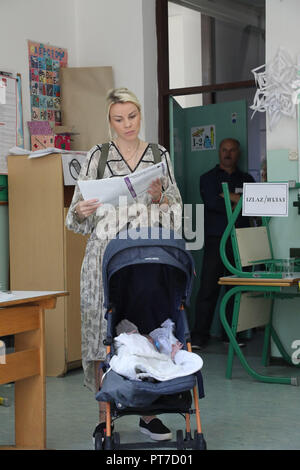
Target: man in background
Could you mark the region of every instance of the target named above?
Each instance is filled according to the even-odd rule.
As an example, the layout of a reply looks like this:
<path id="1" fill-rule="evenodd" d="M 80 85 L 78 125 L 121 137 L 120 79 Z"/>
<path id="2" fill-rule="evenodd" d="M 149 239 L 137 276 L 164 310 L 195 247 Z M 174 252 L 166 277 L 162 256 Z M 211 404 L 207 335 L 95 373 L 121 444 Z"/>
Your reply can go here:
<path id="1" fill-rule="evenodd" d="M 210 337 L 210 330 L 221 287 L 218 283 L 219 278 L 227 274 L 220 255 L 220 242 L 224 231 L 228 223 L 222 186 L 222 182 L 227 182 L 233 210 L 240 199 L 244 182 L 255 182 L 250 174 L 242 172 L 238 167 L 238 163 L 240 155 L 240 143 L 236 139 L 227 138 L 222 140 L 219 146 L 219 164 L 200 177 L 200 192 L 204 205 L 204 249 L 200 287 L 198 291 L 195 310 L 195 321 L 192 333 L 192 348 L 201 349 L 207 345 Z M 248 217 L 244 217 L 240 214 L 235 224 L 236 227 L 247 227 L 251 225 Z M 229 238 L 226 248 L 227 256 L 230 263 L 234 265 L 231 241 Z M 232 320 L 233 306 L 233 300 L 227 304 L 227 317 L 230 325 Z M 222 330 L 222 341 L 227 341 L 226 331 Z"/>

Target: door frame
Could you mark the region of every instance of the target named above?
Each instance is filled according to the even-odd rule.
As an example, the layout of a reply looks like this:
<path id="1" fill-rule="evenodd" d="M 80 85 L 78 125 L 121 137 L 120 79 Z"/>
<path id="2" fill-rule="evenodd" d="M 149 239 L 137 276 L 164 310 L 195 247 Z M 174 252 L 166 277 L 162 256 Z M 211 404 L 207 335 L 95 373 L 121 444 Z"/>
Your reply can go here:
<path id="1" fill-rule="evenodd" d="M 251 88 L 256 87 L 255 80 L 250 80 L 217 84 L 212 84 L 174 89 L 170 89 L 169 74 L 169 41 L 168 37 L 169 33 L 168 22 L 168 0 L 156 0 L 156 21 L 157 43 L 157 69 L 158 91 L 158 139 L 160 144 L 167 148 L 170 146 L 170 132 L 169 127 L 170 123 L 169 108 L 169 96 L 182 96 L 196 94 L 213 93 L 226 90 L 246 88 Z"/>

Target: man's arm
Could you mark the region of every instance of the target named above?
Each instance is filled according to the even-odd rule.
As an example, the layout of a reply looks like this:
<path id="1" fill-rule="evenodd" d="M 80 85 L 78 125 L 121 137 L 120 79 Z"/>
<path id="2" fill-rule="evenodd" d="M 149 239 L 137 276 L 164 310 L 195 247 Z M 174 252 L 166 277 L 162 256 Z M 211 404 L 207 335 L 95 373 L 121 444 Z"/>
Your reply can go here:
<path id="1" fill-rule="evenodd" d="M 208 173 L 201 176 L 200 179 L 200 192 L 203 202 L 208 210 L 213 211 L 219 213 L 226 214 L 225 204 L 224 203 L 224 199 L 219 192 L 220 190 L 219 185 L 215 178 L 213 174 Z"/>
<path id="2" fill-rule="evenodd" d="M 230 200 L 232 204 L 232 207 L 235 208 L 237 204 L 238 203 L 240 198 L 240 194 L 230 192 L 229 194 Z M 221 193 L 220 195 L 223 199 L 224 197 L 224 193 Z"/>
<path id="3" fill-rule="evenodd" d="M 241 195 L 238 193 L 234 193 L 230 192 L 229 195 L 232 204 L 232 208 L 234 209 L 239 201 Z M 244 175 L 243 182 L 254 183 L 255 181 L 253 177 L 253 176 L 248 173 L 245 173 Z M 223 199 L 224 197 L 224 193 L 221 193 L 220 195 Z"/>

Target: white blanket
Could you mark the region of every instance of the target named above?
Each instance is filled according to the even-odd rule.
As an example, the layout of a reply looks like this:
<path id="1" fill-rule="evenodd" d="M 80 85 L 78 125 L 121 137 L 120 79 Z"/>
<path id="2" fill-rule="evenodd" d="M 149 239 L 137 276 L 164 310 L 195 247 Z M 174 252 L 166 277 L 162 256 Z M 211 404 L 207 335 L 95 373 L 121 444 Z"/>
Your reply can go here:
<path id="1" fill-rule="evenodd" d="M 175 354 L 174 361 L 168 355 L 158 352 L 148 339 L 138 333 L 131 334 L 123 333 L 115 338 L 115 342 L 117 354 L 113 356 L 110 362 L 110 366 L 115 372 L 132 380 L 141 380 L 147 378 L 153 378 L 159 381 L 164 381 L 193 374 L 202 368 L 203 362 L 200 356 L 196 354 L 188 352 L 184 350 L 180 350 Z"/>

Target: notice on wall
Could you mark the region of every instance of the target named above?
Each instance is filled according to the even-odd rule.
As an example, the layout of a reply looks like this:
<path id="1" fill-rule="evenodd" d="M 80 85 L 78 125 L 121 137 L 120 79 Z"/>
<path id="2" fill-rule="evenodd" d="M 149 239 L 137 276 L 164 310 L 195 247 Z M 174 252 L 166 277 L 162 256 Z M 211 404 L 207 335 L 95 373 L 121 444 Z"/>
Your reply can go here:
<path id="1" fill-rule="evenodd" d="M 23 123 L 22 112 L 21 87 L 21 77 L 19 76 L 14 77 L 12 74 L 2 75 L 0 72 L 0 152 L 0 174 L 7 174 L 7 156 L 11 147 L 16 146 L 23 147 L 24 143 Z"/>
<path id="2" fill-rule="evenodd" d="M 67 152 L 62 154 L 62 160 L 64 180 L 64 185 L 66 186 L 71 185 L 75 185 L 77 181 L 83 164 L 86 158 L 87 153 L 81 152 Z"/>
<path id="3" fill-rule="evenodd" d="M 68 55 L 67 50 L 53 46 L 36 42 L 28 41 L 29 68 L 30 74 L 29 78 L 31 102 L 31 119 L 34 121 L 48 121 L 56 126 L 61 124 L 61 94 L 59 78 L 60 67 L 67 67 Z"/>
<path id="4" fill-rule="evenodd" d="M 288 217 L 288 212 L 289 188 L 289 183 L 244 183 L 243 188 L 243 203 L 242 216 L 268 216 Z"/>
<path id="5" fill-rule="evenodd" d="M 205 126 L 200 126 L 191 128 L 191 150 L 193 151 L 216 150 L 216 133 L 214 125 L 207 125 Z"/>

